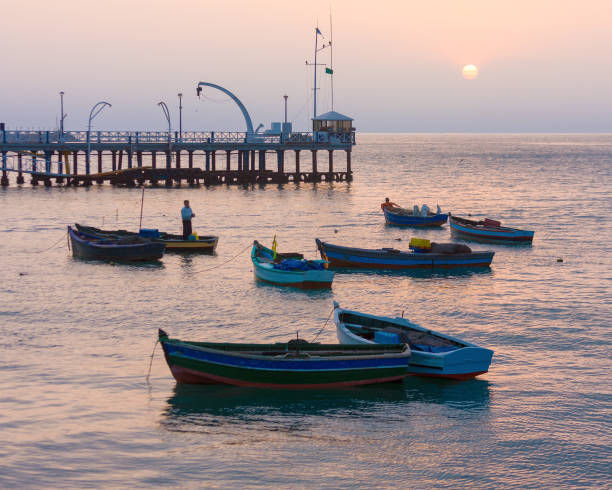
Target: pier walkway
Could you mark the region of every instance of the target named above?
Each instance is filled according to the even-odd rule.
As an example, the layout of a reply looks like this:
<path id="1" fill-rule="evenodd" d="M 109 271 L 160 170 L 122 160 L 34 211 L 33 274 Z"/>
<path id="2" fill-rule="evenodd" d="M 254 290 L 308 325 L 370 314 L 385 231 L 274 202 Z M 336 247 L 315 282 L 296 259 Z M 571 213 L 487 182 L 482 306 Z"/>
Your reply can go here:
<path id="1" fill-rule="evenodd" d="M 147 183 L 171 187 L 182 183 L 211 185 L 227 184 L 352 181 L 351 153 L 355 140 L 355 132 L 339 133 L 320 131 L 314 133 L 298 132 L 279 134 L 233 132 L 195 132 L 85 131 L 0 131 L 1 178 L 0 186 L 10 186 L 9 173 L 17 173 L 16 184 L 25 183 L 24 175 L 29 174 L 33 185 L 88 185 L 106 182 L 115 185 L 135 186 Z M 334 169 L 334 154 L 337 150 L 346 153 L 346 167 L 342 170 Z M 318 155 L 321 150 L 327 154 L 325 169 L 319 168 Z M 267 158 L 273 156 L 273 168 L 269 168 Z"/>

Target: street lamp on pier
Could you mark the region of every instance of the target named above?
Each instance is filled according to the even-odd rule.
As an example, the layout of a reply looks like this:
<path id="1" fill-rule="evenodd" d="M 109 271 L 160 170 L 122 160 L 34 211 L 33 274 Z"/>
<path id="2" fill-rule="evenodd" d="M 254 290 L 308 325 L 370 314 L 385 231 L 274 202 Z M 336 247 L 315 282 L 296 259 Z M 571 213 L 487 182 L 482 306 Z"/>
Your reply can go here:
<path id="1" fill-rule="evenodd" d="M 62 90 L 59 94 L 60 96 L 60 140 L 63 140 L 64 130 L 64 119 L 66 115 L 64 113 L 63 99 L 64 93 Z"/>
<path id="2" fill-rule="evenodd" d="M 182 93 L 178 93 L 179 103 L 179 136 L 182 141 L 182 98 L 183 94 Z"/>
<path id="3" fill-rule="evenodd" d="M 158 104 L 162 109 L 167 120 L 168 124 L 168 141 L 167 164 L 167 168 L 171 167 L 172 142 L 171 135 L 171 122 L 170 113 L 168 107 L 165 102 L 161 101 Z"/>
<path id="4" fill-rule="evenodd" d="M 93 106 L 90 112 L 88 123 L 87 138 L 87 144 L 86 167 L 86 174 L 90 174 L 90 162 L 91 140 L 90 136 L 91 130 L 91 124 L 93 119 L 106 107 L 113 107 L 110 103 L 104 101 L 100 101 Z"/>
<path id="5" fill-rule="evenodd" d="M 287 103 L 288 95 L 285 95 L 283 96 L 284 100 L 284 105 L 285 113 L 284 122 L 287 123 Z"/>

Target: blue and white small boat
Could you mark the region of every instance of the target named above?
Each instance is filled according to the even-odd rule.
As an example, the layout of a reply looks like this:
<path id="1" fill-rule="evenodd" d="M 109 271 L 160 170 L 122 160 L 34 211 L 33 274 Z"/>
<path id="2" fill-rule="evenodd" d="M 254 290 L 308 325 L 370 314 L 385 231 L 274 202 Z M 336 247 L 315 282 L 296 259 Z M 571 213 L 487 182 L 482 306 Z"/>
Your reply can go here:
<path id="1" fill-rule="evenodd" d="M 399 207 L 390 207 L 383 204 L 382 208 L 385 218 L 387 224 L 399 226 L 418 227 L 430 227 L 441 226 L 447 222 L 449 214 L 428 212 L 424 215 L 420 214 L 415 214 L 413 210 L 406 209 Z"/>
<path id="2" fill-rule="evenodd" d="M 487 218 L 483 220 L 477 221 L 455 216 L 450 216 L 450 223 L 451 233 L 465 239 L 483 242 L 502 243 L 531 243 L 534 236 L 534 231 L 523 230 L 519 229 L 501 226 L 501 222 Z"/>
<path id="3" fill-rule="evenodd" d="M 465 245 L 456 243 L 444 244 L 431 244 L 432 248 L 428 252 L 401 251 L 393 248 L 371 249 L 365 249 L 335 245 L 315 239 L 322 258 L 330 263 L 330 267 L 349 268 L 361 268 L 387 270 L 394 270 L 424 268 L 454 268 L 489 267 L 494 257 L 494 251 L 473 251 Z"/>
<path id="4" fill-rule="evenodd" d="M 138 237 L 110 238 L 105 238 L 88 234 L 74 229 L 68 225 L 68 232 L 74 257 L 114 261 L 151 261 L 161 259 L 164 253 L 166 246 L 164 243 L 152 242 L 146 239 Z"/>
<path id="5" fill-rule="evenodd" d="M 255 277 L 260 280 L 276 285 L 293 287 L 305 289 L 324 289 L 331 288 L 334 272 L 326 269 L 327 264 L 325 260 L 305 260 L 302 254 L 294 253 L 279 254 L 261 245 L 258 241 L 254 241 L 251 256 Z"/>
<path id="6" fill-rule="evenodd" d="M 341 308 L 338 303 L 334 301 L 334 317 L 338 339 L 341 344 L 381 344 L 406 343 L 412 352 L 408 369 L 409 374 L 416 375 L 456 379 L 469 379 L 488 371 L 494 352 L 463 340 L 424 328 L 403 318 L 393 318 L 371 315 Z"/>

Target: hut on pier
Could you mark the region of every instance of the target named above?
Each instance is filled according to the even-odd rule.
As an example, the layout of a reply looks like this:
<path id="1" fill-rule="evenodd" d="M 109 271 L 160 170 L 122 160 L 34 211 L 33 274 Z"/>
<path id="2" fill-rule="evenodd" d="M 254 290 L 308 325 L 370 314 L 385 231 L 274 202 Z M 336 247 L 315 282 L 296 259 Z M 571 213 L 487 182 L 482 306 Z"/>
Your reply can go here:
<path id="1" fill-rule="evenodd" d="M 355 143 L 355 129 L 353 126 L 353 118 L 339 113 L 335 111 L 330 111 L 313 118 L 313 130 L 315 141 L 319 142 L 340 143 Z"/>

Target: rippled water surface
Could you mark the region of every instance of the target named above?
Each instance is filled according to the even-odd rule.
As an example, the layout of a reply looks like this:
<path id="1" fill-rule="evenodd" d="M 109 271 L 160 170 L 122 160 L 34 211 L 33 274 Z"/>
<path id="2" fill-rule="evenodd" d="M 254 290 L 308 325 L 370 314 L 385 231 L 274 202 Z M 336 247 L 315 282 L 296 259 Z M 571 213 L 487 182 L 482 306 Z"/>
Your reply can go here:
<path id="1" fill-rule="evenodd" d="M 361 135 L 353 155 L 355 179 L 351 184 L 217 188 L 146 189 L 143 226 L 178 232 L 182 199 L 190 199 L 196 215 L 194 230 L 220 236 L 217 255 L 166 255 L 160 265 L 115 265 L 73 259 L 66 247 L 65 226 L 76 221 L 96 226 L 138 228 L 140 189 L 13 187 L 0 191 L 0 486 L 83 486 L 290 487 L 554 487 L 611 485 L 611 287 L 612 135 Z M 153 359 L 149 385 L 145 380 L 158 326 L 179 338 L 216 341 L 284 341 L 296 335 L 311 340 L 323 326 L 335 299 L 348 308 L 392 316 L 401 314 L 416 322 L 495 350 L 490 372 L 472 381 L 459 382 L 410 377 L 404 383 L 331 391 L 271 392 L 230 387 L 176 385 L 158 349 Z M 411 235 L 450 242 L 449 227 L 424 231 L 386 227 L 378 205 L 385 196 L 403 205 L 437 204 L 459 215 L 487 216 L 536 231 L 533 246 L 469 245 L 474 249 L 494 249 L 496 254 L 490 271 L 337 274 L 331 292 L 304 292 L 257 284 L 254 279 L 247 249 L 254 238 L 269 244 L 276 233 L 280 251 L 300 251 L 315 257 L 314 237 L 340 244 L 405 248 Z M 328 322 L 319 339 L 335 343 L 335 329 Z M 334 166 L 344 166 L 339 152 Z"/>

